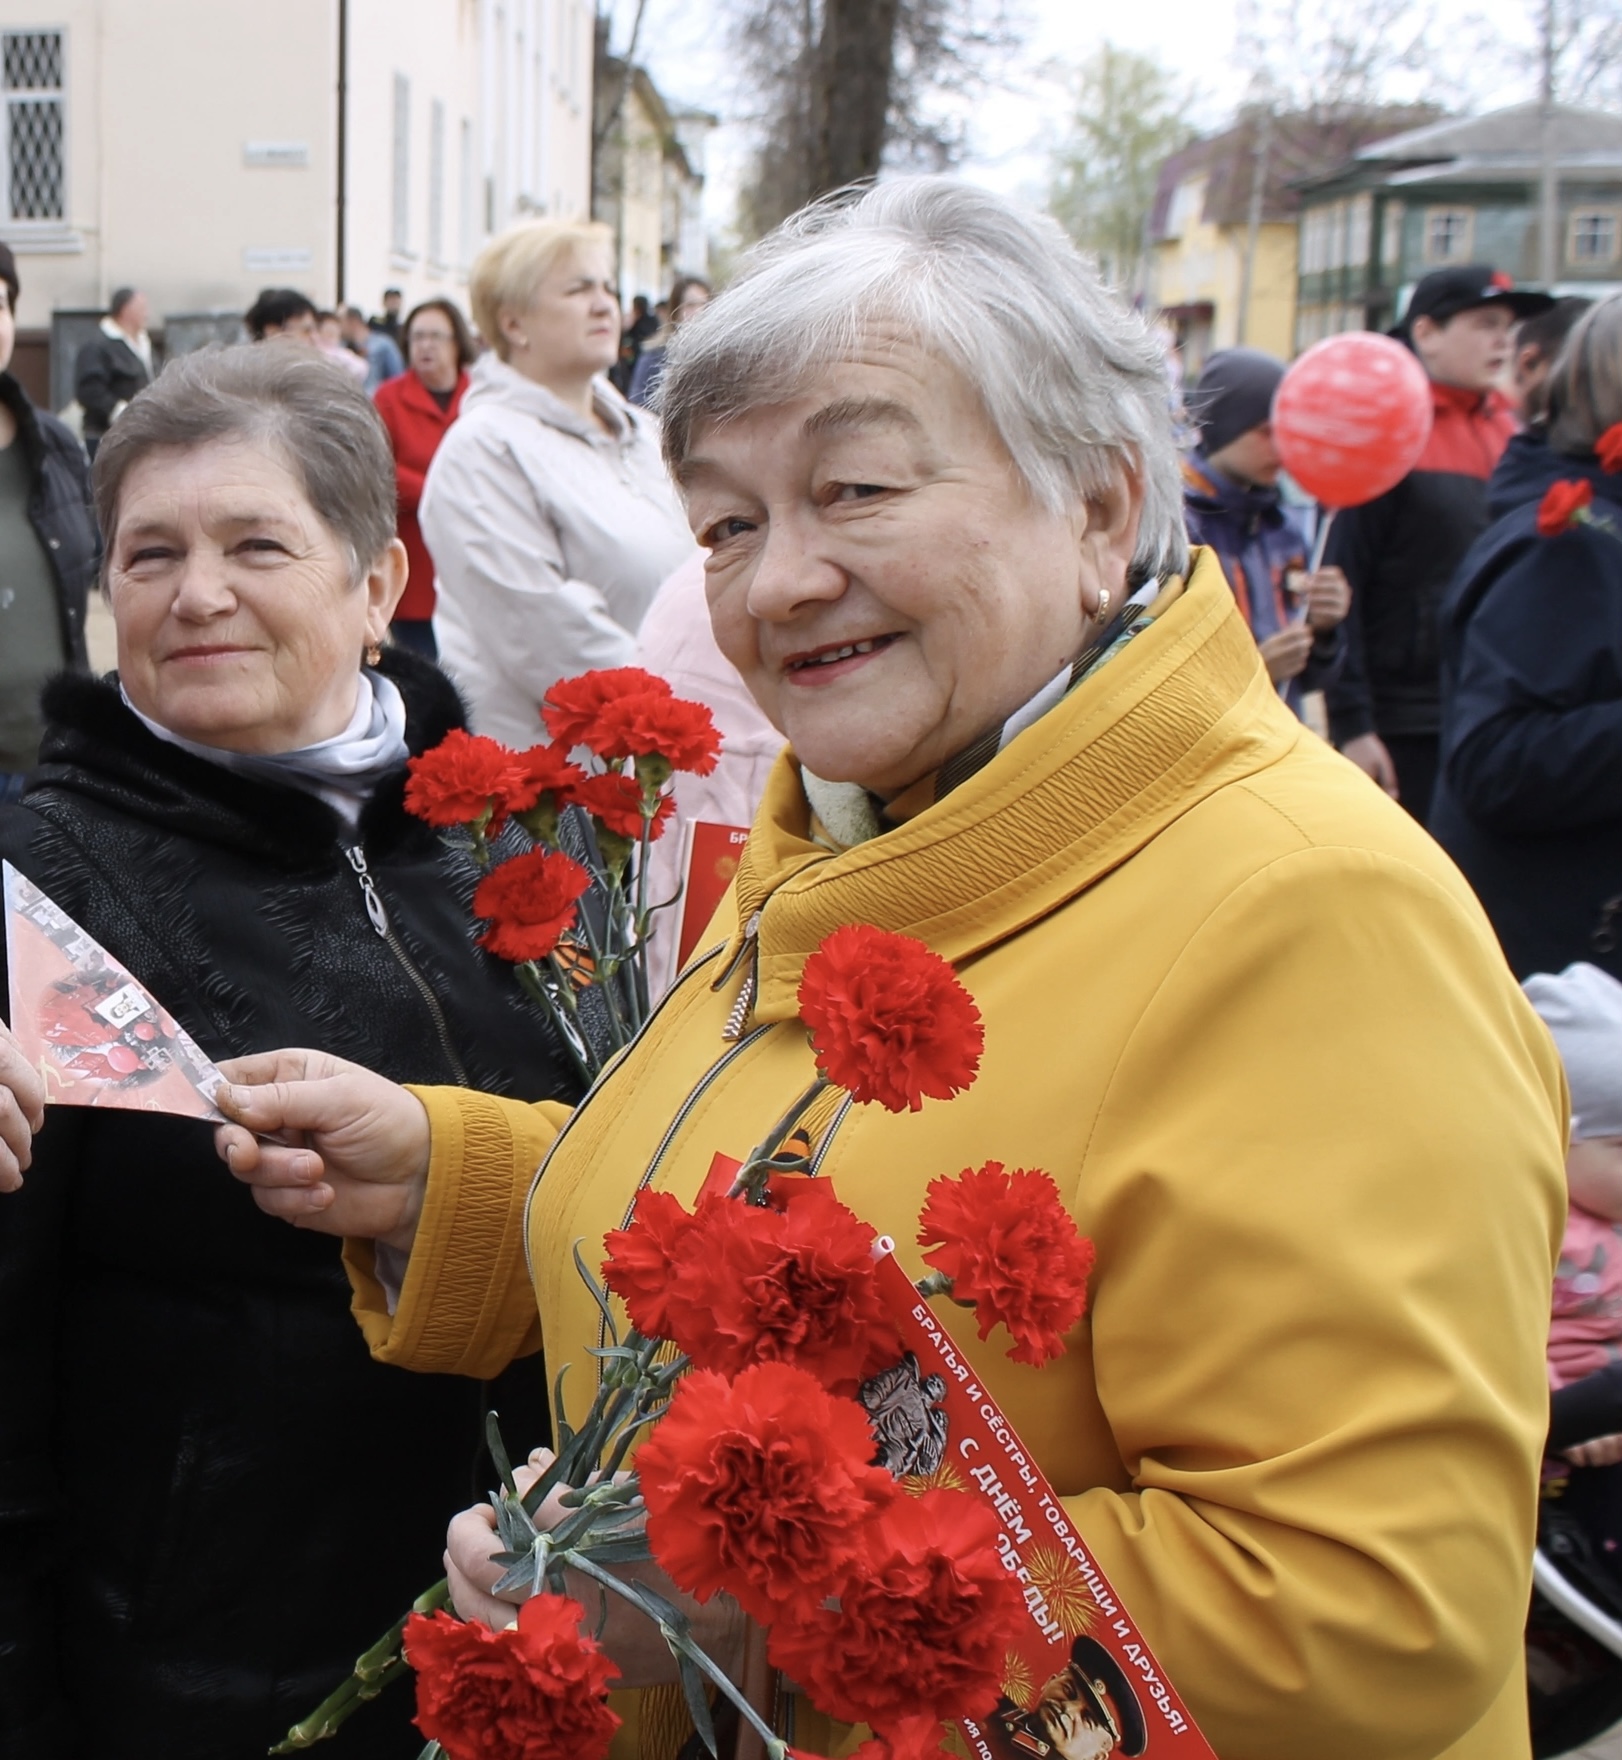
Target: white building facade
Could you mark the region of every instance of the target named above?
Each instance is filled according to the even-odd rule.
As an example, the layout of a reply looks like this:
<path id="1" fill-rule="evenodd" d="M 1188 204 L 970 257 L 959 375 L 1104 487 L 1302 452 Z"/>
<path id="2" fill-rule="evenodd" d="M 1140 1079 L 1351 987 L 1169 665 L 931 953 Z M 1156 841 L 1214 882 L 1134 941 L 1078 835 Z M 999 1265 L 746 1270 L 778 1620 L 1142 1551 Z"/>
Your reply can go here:
<path id="1" fill-rule="evenodd" d="M 400 287 L 408 305 L 437 293 L 463 299 L 468 264 L 490 234 L 525 215 L 589 212 L 593 8 L 587 0 L 279 0 L 271 7 L 198 0 L 0 0 L 0 93 L 7 111 L 0 147 L 0 235 L 18 255 L 24 331 L 48 325 L 51 313 L 102 308 L 114 287 L 133 284 L 148 292 L 155 325 L 184 314 L 241 313 L 264 286 L 294 286 L 322 307 L 347 300 L 375 313 L 385 287 Z"/>

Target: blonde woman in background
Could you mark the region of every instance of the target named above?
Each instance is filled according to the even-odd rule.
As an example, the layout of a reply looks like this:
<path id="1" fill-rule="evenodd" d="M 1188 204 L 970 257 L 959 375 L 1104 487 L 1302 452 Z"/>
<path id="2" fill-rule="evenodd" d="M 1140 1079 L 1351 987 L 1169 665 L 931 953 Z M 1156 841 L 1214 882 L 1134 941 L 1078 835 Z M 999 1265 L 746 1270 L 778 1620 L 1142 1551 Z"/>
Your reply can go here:
<path id="1" fill-rule="evenodd" d="M 476 730 L 522 747 L 544 737 L 539 706 L 552 683 L 587 669 L 630 663 L 640 622 L 661 581 L 693 553 L 693 541 L 660 455 L 658 429 L 651 417 L 627 404 L 605 377 L 617 355 L 621 327 L 609 228 L 595 222 L 546 220 L 516 226 L 492 241 L 473 265 L 469 288 L 473 316 L 491 350 L 473 366 L 460 420 L 448 433 L 427 475 L 418 518 L 438 577 L 435 628 L 442 664 L 463 689 Z"/>

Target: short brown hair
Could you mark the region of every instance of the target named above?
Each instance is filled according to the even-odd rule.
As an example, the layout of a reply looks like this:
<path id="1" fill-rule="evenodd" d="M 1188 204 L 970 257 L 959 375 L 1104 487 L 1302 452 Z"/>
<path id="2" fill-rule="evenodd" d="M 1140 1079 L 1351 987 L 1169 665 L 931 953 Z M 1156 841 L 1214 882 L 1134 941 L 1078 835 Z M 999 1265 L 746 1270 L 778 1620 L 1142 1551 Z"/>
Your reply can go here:
<path id="1" fill-rule="evenodd" d="M 122 488 L 130 470 L 157 449 L 191 450 L 244 438 L 274 450 L 294 475 L 315 512 L 348 549 L 356 581 L 396 537 L 397 490 L 394 463 L 387 433 L 371 402 L 355 379 L 300 342 L 273 340 L 266 343 L 209 348 L 174 358 L 117 418 L 98 448 L 93 470 L 94 502 L 108 556 L 115 536 Z"/>
<path id="2" fill-rule="evenodd" d="M 1555 452 L 1576 456 L 1590 453 L 1602 433 L 1622 419 L 1622 295 L 1613 295 L 1598 302 L 1579 318 L 1559 353 L 1547 384 L 1549 444 Z"/>
<path id="3" fill-rule="evenodd" d="M 457 349 L 458 365 L 464 369 L 472 365 L 477 356 L 477 350 L 471 330 L 464 316 L 454 302 L 446 298 L 438 297 L 423 301 L 413 308 L 406 318 L 401 330 L 401 341 L 408 353 L 410 332 L 417 318 L 425 313 L 437 311 L 446 318 L 452 330 Z"/>
<path id="4" fill-rule="evenodd" d="M 485 341 L 505 361 L 508 347 L 500 329 L 501 313 L 528 310 L 541 282 L 570 249 L 612 247 L 613 232 L 605 223 L 587 220 L 542 219 L 523 222 L 506 230 L 484 247 L 471 267 L 468 292 L 474 320 Z"/>

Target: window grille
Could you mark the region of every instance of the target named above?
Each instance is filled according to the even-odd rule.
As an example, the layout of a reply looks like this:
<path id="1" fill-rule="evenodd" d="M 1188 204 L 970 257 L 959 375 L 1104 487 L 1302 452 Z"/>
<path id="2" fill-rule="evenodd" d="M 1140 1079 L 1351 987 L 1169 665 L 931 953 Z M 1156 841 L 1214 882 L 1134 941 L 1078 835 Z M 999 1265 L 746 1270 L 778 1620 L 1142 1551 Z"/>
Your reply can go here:
<path id="1" fill-rule="evenodd" d="M 1425 256 L 1427 262 L 1440 264 L 1468 261 L 1472 250 L 1473 232 L 1473 211 L 1469 209 L 1447 209 L 1438 208 L 1427 211 Z"/>
<path id="2" fill-rule="evenodd" d="M 393 251 L 406 254 L 409 250 L 409 157 L 410 135 L 410 81 L 406 76 L 396 73 L 393 84 L 393 144 L 391 240 Z"/>
<path id="3" fill-rule="evenodd" d="M 428 250 L 429 261 L 438 265 L 444 261 L 445 135 L 446 131 L 445 106 L 441 100 L 434 99 L 430 108 Z"/>
<path id="4" fill-rule="evenodd" d="M 4 96 L 6 147 L 3 167 L 4 187 L 0 211 L 12 222 L 61 222 L 65 217 L 66 159 L 64 117 L 64 33 L 60 31 L 0 32 L 0 88 Z"/>
<path id="5" fill-rule="evenodd" d="M 1586 210 L 1574 213 L 1571 220 L 1568 254 L 1570 262 L 1587 266 L 1613 263 L 1618 257 L 1618 218 L 1615 210 Z"/>

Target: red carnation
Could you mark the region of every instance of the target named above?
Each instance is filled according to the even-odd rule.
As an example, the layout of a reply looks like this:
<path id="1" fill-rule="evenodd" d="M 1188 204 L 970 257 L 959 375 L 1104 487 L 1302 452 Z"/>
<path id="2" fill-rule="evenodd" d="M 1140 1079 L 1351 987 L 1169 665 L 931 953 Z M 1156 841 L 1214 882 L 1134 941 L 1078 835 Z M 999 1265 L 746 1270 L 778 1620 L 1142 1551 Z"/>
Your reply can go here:
<path id="1" fill-rule="evenodd" d="M 516 812 L 531 807 L 544 793 L 559 797 L 558 805 L 567 804 L 574 791 L 585 779 L 585 772 L 569 760 L 568 748 L 560 744 L 537 744 L 514 756 L 515 779 L 512 810 Z M 519 799 L 519 790 L 526 798 Z"/>
<path id="2" fill-rule="evenodd" d="M 1597 459 L 1603 471 L 1611 475 L 1622 470 L 1622 422 L 1610 426 L 1599 436 L 1594 448 Z"/>
<path id="3" fill-rule="evenodd" d="M 708 708 L 701 703 L 646 692 L 617 697 L 603 705 L 587 742 L 598 755 L 608 760 L 638 759 L 639 768 L 651 760 L 660 761 L 670 771 L 707 775 L 715 769 L 720 754 L 720 737 Z"/>
<path id="4" fill-rule="evenodd" d="M 1594 487 L 1587 480 L 1568 480 L 1555 481 L 1546 492 L 1539 506 L 1536 523 L 1538 534 L 1547 537 L 1554 537 L 1582 522 L 1584 510 L 1592 504 Z"/>
<path id="5" fill-rule="evenodd" d="M 566 748 L 585 745 L 595 750 L 591 736 L 604 705 L 623 695 L 649 693 L 667 698 L 673 696 L 669 683 L 640 667 L 602 668 L 557 682 L 549 688 L 541 713 L 551 736 Z"/>
<path id="6" fill-rule="evenodd" d="M 670 1339 L 700 1367 L 731 1376 L 761 1361 L 797 1365 L 835 1393 L 851 1392 L 877 1368 L 900 1357 L 901 1348 L 879 1294 L 872 1257 L 873 1229 L 850 1213 L 821 1181 L 775 1181 L 772 1206 L 761 1207 L 714 1193 L 702 1199 L 684 1228 L 670 1198 L 640 1198 L 631 1228 L 607 1237 L 611 1258 L 603 1270 L 608 1287 L 621 1296 L 638 1331 Z"/>
<path id="7" fill-rule="evenodd" d="M 900 1499 L 868 1526 L 863 1563 L 838 1590 L 837 1604 L 778 1619 L 768 1639 L 770 1661 L 807 1689 L 818 1706 L 835 1717 L 885 1729 L 917 1716 L 982 1718 L 997 1702 L 1005 1652 L 1015 1643 L 1028 1618 L 1017 1581 L 1001 1564 L 995 1542 L 1001 1528 L 988 1506 L 964 1492 L 938 1490 Z"/>
<path id="8" fill-rule="evenodd" d="M 403 801 L 409 812 L 433 825 L 445 827 L 491 820 L 495 830 L 507 815 L 513 786 L 519 779 L 519 755 L 495 740 L 454 729 L 440 744 L 407 762 L 408 780 Z"/>
<path id="9" fill-rule="evenodd" d="M 798 997 L 800 1015 L 810 1030 L 819 1071 L 862 1102 L 876 1101 L 891 1111 L 919 1110 L 924 1096 L 945 1100 L 968 1087 L 975 1078 L 984 1041 L 979 1011 L 948 963 L 918 939 L 856 924 L 832 932 L 806 962 Z"/>
<path id="10" fill-rule="evenodd" d="M 636 1456 L 654 1556 L 677 1584 L 707 1602 L 716 1591 L 729 1592 L 758 1621 L 769 1624 L 783 1605 L 815 1606 L 853 1566 L 866 1523 L 900 1495 L 890 1474 L 871 1465 L 873 1436 L 864 1410 L 852 1400 L 832 1397 L 806 1372 L 776 1362 L 748 1367 L 732 1382 L 711 1371 L 693 1371 L 682 1380 L 666 1413 Z"/>
<path id="11" fill-rule="evenodd" d="M 643 830 L 643 789 L 635 777 L 618 771 L 587 778 L 573 790 L 572 801 L 586 810 L 612 834 L 633 841 L 640 840 Z M 649 826 L 650 841 L 662 836 L 674 809 L 673 798 L 666 796 L 658 799 Z"/>
<path id="12" fill-rule="evenodd" d="M 576 902 L 591 884 L 588 871 L 561 853 L 534 850 L 505 861 L 480 881 L 473 898 L 474 915 L 491 921 L 491 928 L 479 939 L 497 957 L 518 963 L 542 959 L 551 953 L 574 919 Z"/>
<path id="13" fill-rule="evenodd" d="M 1013 1360 L 1038 1366 L 1063 1352 L 1062 1335 L 1075 1325 L 1085 1310 L 1087 1281 L 1096 1258 L 1092 1242 L 1080 1234 L 1051 1177 L 1040 1170 L 1015 1169 L 1011 1174 L 994 1160 L 984 1166 L 930 1183 L 917 1237 L 927 1263 L 951 1280 L 953 1299 L 973 1306 L 981 1340 L 1000 1321 L 1016 1339 Z"/>
<path id="14" fill-rule="evenodd" d="M 404 1632 L 405 1655 L 417 1676 L 417 1726 L 456 1760 L 601 1760 L 622 1720 L 607 1706 L 605 1694 L 619 1672 L 599 1646 L 579 1633 L 585 1610 L 578 1602 L 561 1596 L 539 1595 L 521 1605 L 516 1626 L 499 1632 L 440 1613 L 410 1616 Z"/>
<path id="15" fill-rule="evenodd" d="M 675 1268 L 683 1238 L 694 1227 L 694 1219 L 671 1194 L 645 1188 L 638 1194 L 628 1228 L 607 1233 L 604 1243 L 608 1256 L 601 1269 L 606 1286 L 624 1302 L 633 1326 L 647 1337 L 666 1338 L 673 1336 L 668 1303 L 675 1290 Z"/>

